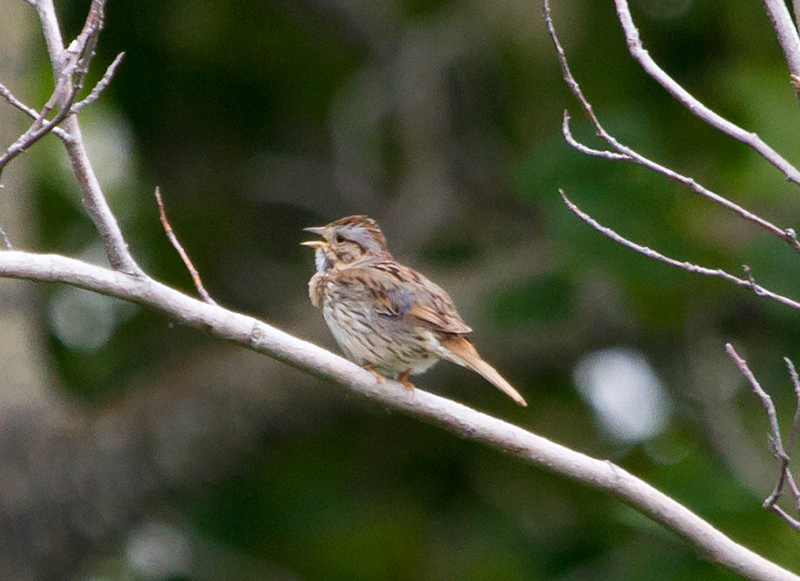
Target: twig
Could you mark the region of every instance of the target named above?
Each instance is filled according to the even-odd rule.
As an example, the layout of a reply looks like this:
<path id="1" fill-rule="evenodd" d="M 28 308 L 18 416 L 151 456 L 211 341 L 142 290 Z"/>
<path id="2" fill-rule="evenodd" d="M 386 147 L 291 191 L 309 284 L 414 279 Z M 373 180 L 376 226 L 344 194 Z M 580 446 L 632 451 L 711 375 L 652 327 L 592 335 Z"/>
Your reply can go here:
<path id="1" fill-rule="evenodd" d="M 760 399 L 767 414 L 770 426 L 769 445 L 773 455 L 780 463 L 780 470 L 778 482 L 774 490 L 761 506 L 775 513 L 794 529 L 800 532 L 800 521 L 792 517 L 776 504 L 782 493 L 784 485 L 788 482 L 794 493 L 797 488 L 789 468 L 790 456 L 784 448 L 775 407 L 771 398 L 763 389 L 746 362 L 736 351 L 729 342 L 725 347 L 727 353 L 733 360 L 742 374 L 750 384 L 754 392 Z M 794 383 L 797 376 L 793 366 L 789 360 L 785 358 Z"/>
<path id="2" fill-rule="evenodd" d="M 205 302 L 212 305 L 217 304 L 210 296 L 202 284 L 201 278 L 187 254 L 178 240 L 167 218 L 159 188 L 156 186 L 155 195 L 159 210 L 160 220 L 166 234 L 173 246 L 179 254 L 192 278 L 198 293 Z"/>
<path id="3" fill-rule="evenodd" d="M 795 309 L 800 309 L 800 303 L 782 295 L 773 292 L 757 284 L 747 266 L 743 267 L 747 275 L 746 279 L 737 277 L 721 269 L 712 269 L 668 257 L 652 249 L 635 243 L 625 238 L 610 228 L 600 224 L 567 198 L 563 190 L 559 189 L 562 199 L 569 209 L 585 222 L 601 233 L 615 241 L 649 258 L 663 262 L 689 272 L 714 277 L 718 277 L 743 287 L 750 288 L 756 295 L 769 298 Z"/>
<path id="4" fill-rule="evenodd" d="M 769 441 L 770 447 L 777 459 L 781 461 L 788 461 L 788 457 L 784 449 L 780 433 L 776 410 L 770 396 L 765 392 L 749 367 L 746 361 L 739 355 L 731 344 L 727 343 L 725 347 L 726 351 L 736 364 L 740 371 L 749 382 L 755 394 L 760 398 L 767 413 L 770 425 L 770 436 Z"/>
<path id="5" fill-rule="evenodd" d="M 34 119 L 39 118 L 39 113 L 16 98 L 10 90 L 0 82 L 0 95 L 13 106 L 22 111 Z M 64 140 L 68 140 L 73 139 L 59 127 L 53 127 L 51 131 Z"/>
<path id="6" fill-rule="evenodd" d="M 603 151 L 590 148 L 578 142 L 571 133 L 569 123 L 570 115 L 565 111 L 561 129 L 565 139 L 571 146 L 585 154 L 616 161 L 626 161 L 639 164 L 682 184 L 697 194 L 726 208 L 746 220 L 756 224 L 787 243 L 800 255 L 800 243 L 794 230 L 790 228 L 782 229 L 777 226 L 722 196 L 706 188 L 692 179 L 653 161 L 620 142 L 606 131 L 595 114 L 592 105 L 584 95 L 580 86 L 572 74 L 566 56 L 555 29 L 550 12 L 549 0 L 543 0 L 545 22 L 555 47 L 562 70 L 564 80 L 594 126 L 596 134 L 607 143 L 614 151 Z"/>
<path id="7" fill-rule="evenodd" d="M 0 158 L 0 177 L 7 164 L 53 130 L 60 124 L 71 114 L 69 108 L 72 102 L 75 98 L 75 92 L 71 90 L 64 108 L 63 107 L 51 121 L 44 122 L 45 117 L 53 107 L 51 103 L 61 90 L 61 87 L 57 87 L 52 96 L 41 112 L 37 115 L 34 122 L 25 133 L 22 134 L 6 151 Z"/>
<path id="8" fill-rule="evenodd" d="M 791 457 L 800 429 L 800 378 L 796 369 L 793 363 L 788 357 L 784 357 L 790 376 L 794 390 L 796 399 L 796 407 L 789 438 L 785 446 L 787 455 Z M 800 514 L 800 489 L 790 472 L 788 482 L 795 504 L 796 513 Z"/>
<path id="9" fill-rule="evenodd" d="M 0 237 L 2 237 L 5 246 L 7 250 L 13 250 L 14 248 L 10 240 L 10 239 L 5 231 L 1 226 L 0 229 Z"/>
<path id="10" fill-rule="evenodd" d="M 566 109 L 563 114 L 562 128 L 562 132 L 568 144 L 585 155 L 595 156 L 614 161 L 621 161 L 632 162 L 636 160 L 626 153 L 618 153 L 605 150 L 599 150 L 591 148 L 581 143 L 574 138 L 570 128 L 570 123 L 571 117 Z M 600 131 L 603 131 L 601 126 Z"/>
<path id="11" fill-rule="evenodd" d="M 91 104 L 97 100 L 113 79 L 117 69 L 125 55 L 125 53 L 121 51 L 107 69 L 100 81 L 95 86 L 87 97 L 75 104 L 71 108 L 71 113 L 75 114 L 85 107 Z"/>
<path id="12" fill-rule="evenodd" d="M 642 45 L 638 30 L 634 24 L 627 0 L 615 0 L 618 17 L 624 31 L 630 54 L 636 59 L 645 71 L 693 114 L 710 125 L 753 149 L 782 172 L 788 180 L 800 185 L 800 171 L 769 146 L 755 133 L 743 129 L 711 110 L 694 97 L 664 71 L 652 58 Z M 800 74 L 800 70 L 791 65 L 793 74 Z M 793 63 L 798 58 L 794 56 Z M 795 29 L 794 36 L 798 35 Z"/>

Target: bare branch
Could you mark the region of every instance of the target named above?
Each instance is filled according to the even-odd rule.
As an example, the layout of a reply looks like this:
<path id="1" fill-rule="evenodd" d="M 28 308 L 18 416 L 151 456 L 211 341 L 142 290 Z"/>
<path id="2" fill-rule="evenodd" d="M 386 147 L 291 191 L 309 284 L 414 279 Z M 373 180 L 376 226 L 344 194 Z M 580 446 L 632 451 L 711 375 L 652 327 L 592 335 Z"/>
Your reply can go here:
<path id="1" fill-rule="evenodd" d="M 776 504 L 782 494 L 784 485 L 788 483 L 794 492 L 797 488 L 789 468 L 790 456 L 784 448 L 775 407 L 770 396 L 765 392 L 746 362 L 736 351 L 729 342 L 725 347 L 726 351 L 736 364 L 743 376 L 747 379 L 756 395 L 760 398 L 767 413 L 770 426 L 769 445 L 774 457 L 779 461 L 780 465 L 779 479 L 774 490 L 761 506 L 766 509 L 772 511 L 793 528 L 800 533 L 800 521 L 792 517 Z M 796 371 L 792 374 L 794 367 L 789 360 L 785 358 L 794 382 L 797 376 Z"/>
<path id="2" fill-rule="evenodd" d="M 610 228 L 600 224 L 567 198 L 563 190 L 558 190 L 569 209 L 585 222 L 601 233 L 615 241 L 649 258 L 663 262 L 686 271 L 702 275 L 721 278 L 737 285 L 751 289 L 756 295 L 769 298 L 795 309 L 800 309 L 800 303 L 782 295 L 773 292 L 757 284 L 753 278 L 749 268 L 745 264 L 743 268 L 747 275 L 747 279 L 737 277 L 721 269 L 712 269 L 668 257 L 650 248 L 635 243 L 625 238 Z"/>
<path id="3" fill-rule="evenodd" d="M 789 439 L 786 445 L 787 454 L 791 454 L 794 445 L 797 437 L 798 429 L 800 426 L 800 378 L 794 364 L 788 357 L 784 357 L 784 362 L 786 363 L 790 376 L 797 401 L 797 406 L 793 421 L 792 431 Z"/>
<path id="4" fill-rule="evenodd" d="M 199 295 L 207 303 L 213 305 L 217 304 L 210 296 L 203 285 L 199 273 L 195 268 L 189 257 L 178 240 L 167 218 L 159 188 L 155 188 L 155 196 L 157 201 L 159 212 L 161 222 L 166 234 L 173 246 L 179 254 L 191 276 Z"/>
<path id="5" fill-rule="evenodd" d="M 792 528 L 800 533 L 800 520 L 798 520 L 793 517 L 780 507 L 776 505 L 773 505 L 768 508 L 777 515 Z"/>
<path id="6" fill-rule="evenodd" d="M 787 455 L 791 457 L 798 434 L 800 430 L 800 378 L 796 369 L 793 363 L 788 357 L 784 357 L 790 376 L 794 390 L 796 399 L 796 407 L 789 438 L 785 446 Z M 800 489 L 789 471 L 788 484 L 794 500 L 796 513 L 800 514 Z"/>
<path id="7" fill-rule="evenodd" d="M 118 67 L 125 55 L 125 53 L 121 51 L 107 69 L 100 81 L 97 83 L 88 96 L 71 107 L 71 114 L 77 114 L 80 110 L 96 101 L 104 90 L 108 87 L 114 76 Z"/>
<path id="8" fill-rule="evenodd" d="M 585 154 L 615 161 L 626 161 L 638 164 L 661 174 L 689 188 L 695 193 L 726 208 L 744 219 L 754 223 L 789 244 L 796 252 L 800 253 L 800 243 L 794 230 L 790 228 L 782 229 L 777 226 L 722 196 L 706 188 L 692 179 L 653 161 L 621 143 L 605 130 L 594 112 L 593 107 L 583 93 L 579 84 L 572 75 L 566 56 L 557 34 L 551 17 L 548 0 L 544 0 L 544 14 L 547 27 L 556 49 L 565 82 L 579 102 L 595 128 L 596 134 L 610 145 L 614 152 L 596 150 L 578 142 L 572 134 L 569 126 L 570 116 L 565 111 L 562 129 L 565 139 L 572 147 Z"/>
<path id="9" fill-rule="evenodd" d="M 791 75 L 796 76 L 800 76 L 800 37 L 784 0 L 763 0 L 764 5 L 773 27 L 776 33 L 776 36 L 783 50 L 789 69 Z"/>
<path id="10" fill-rule="evenodd" d="M 800 185 L 800 171 L 769 146 L 755 133 L 746 131 L 708 108 L 694 97 L 664 71 L 652 58 L 642 45 L 638 30 L 634 24 L 627 0 L 615 0 L 618 16 L 624 32 L 630 53 L 639 63 L 645 71 L 693 114 L 713 127 L 750 147 L 785 174 L 788 180 Z M 792 74 L 800 74 L 800 70 L 793 69 Z"/>
<path id="11" fill-rule="evenodd" d="M 0 95 L 4 98 L 13 106 L 19 109 L 34 119 L 39 118 L 39 113 L 16 98 L 10 90 L 0 82 Z M 51 131 L 63 140 L 68 140 L 73 139 L 59 127 L 53 127 Z"/>
<path id="12" fill-rule="evenodd" d="M 618 161 L 633 162 L 635 161 L 631 156 L 624 153 L 617 153 L 605 150 L 597 150 L 589 147 L 577 141 L 571 132 L 570 123 L 571 117 L 566 109 L 563 115 L 562 128 L 562 132 L 568 144 L 585 155 L 599 157 L 613 161 Z"/>
<path id="13" fill-rule="evenodd" d="M 279 360 L 389 408 L 440 427 L 460 437 L 488 445 L 513 455 L 533 465 L 559 474 L 610 494 L 685 538 L 706 558 L 748 579 L 764 581 L 800 581 L 799 577 L 736 543 L 682 505 L 611 462 L 595 459 L 550 441 L 523 429 L 460 404 L 418 389 L 411 390 L 392 379 L 378 382 L 370 372 L 342 358 L 253 318 L 187 296 L 147 277 L 134 276 L 57 255 L 42 255 L 4 250 L 0 255 L 0 277 L 65 283 L 150 307 L 182 323 L 208 331 L 217 336 Z"/>
<path id="14" fill-rule="evenodd" d="M 771 430 L 770 439 L 770 445 L 776 458 L 782 461 L 788 461 L 788 457 L 783 447 L 775 408 L 770 396 L 765 392 L 745 361 L 736 351 L 729 342 L 725 347 L 726 351 L 736 364 L 740 371 L 749 382 L 754 392 L 761 400 L 764 407 L 767 412 Z"/>
<path id="15" fill-rule="evenodd" d="M 56 99 L 61 87 L 57 87 L 51 98 L 39 114 L 35 116 L 34 122 L 25 133 L 22 134 L 6 151 L 0 158 L 0 177 L 7 164 L 45 136 L 51 132 L 71 114 L 68 107 L 75 98 L 74 93 L 69 97 L 66 104 L 67 108 L 61 109 L 53 119 L 45 122 L 46 117 L 52 109 L 55 104 Z"/>
<path id="16" fill-rule="evenodd" d="M 565 139 L 571 146 L 585 154 L 611 160 L 637 163 L 683 184 L 696 193 L 729 209 L 741 217 L 758 225 L 790 244 L 799 253 L 800 245 L 794 229 L 782 229 L 700 185 L 694 180 L 658 164 L 619 142 L 603 128 L 571 71 L 552 22 L 548 0 L 543 0 L 546 24 L 555 46 L 565 81 L 594 125 L 596 133 L 610 146 L 613 151 L 595 149 L 578 142 L 571 133 L 569 115 L 565 111 L 562 129 Z M 620 21 L 625 32 L 630 52 L 646 71 L 698 117 L 718 129 L 750 146 L 785 173 L 790 180 L 800 183 L 800 173 L 752 133 L 748 133 L 705 107 L 678 84 L 656 64 L 642 46 L 638 31 L 633 23 L 626 0 L 615 0 Z M 794 497 L 798 513 L 800 513 L 800 491 L 789 468 L 790 454 L 800 428 L 800 382 L 793 364 L 786 358 L 798 402 L 788 446 L 784 448 L 774 404 L 761 387 L 745 362 L 728 343 L 726 349 L 761 400 L 770 421 L 770 449 L 780 464 L 779 479 L 774 490 L 763 503 L 763 507 L 774 512 L 794 529 L 800 531 L 800 522 L 776 505 L 786 485 Z M 792 308 L 800 308 L 800 303 L 759 286 L 747 264 L 742 267 L 746 278 L 737 277 L 721 269 L 711 269 L 673 259 L 653 250 L 630 241 L 609 228 L 601 225 L 574 204 L 559 190 L 568 208 L 588 224 L 614 241 L 648 257 L 694 273 L 722 278 L 737 285 L 750 288 L 756 295 L 768 297 Z M 771 0 L 764 0 L 778 33 L 788 40 L 781 40 L 785 50 L 800 59 L 800 42 L 785 5 L 770 7 Z M 800 95 L 800 74 L 792 68 L 792 80 Z M 789 26 L 791 30 L 777 30 Z"/>

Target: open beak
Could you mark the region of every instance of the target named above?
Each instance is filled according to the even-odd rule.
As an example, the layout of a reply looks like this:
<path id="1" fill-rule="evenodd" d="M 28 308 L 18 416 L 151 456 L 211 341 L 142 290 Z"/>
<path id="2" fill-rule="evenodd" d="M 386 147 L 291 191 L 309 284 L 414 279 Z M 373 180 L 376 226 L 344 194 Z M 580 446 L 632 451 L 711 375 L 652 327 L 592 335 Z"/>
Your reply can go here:
<path id="1" fill-rule="evenodd" d="M 306 246 L 313 248 L 322 248 L 327 247 L 327 243 L 322 240 L 314 240 L 308 241 L 301 242 L 301 245 Z M 323 227 L 309 227 L 302 230 L 308 232 L 322 236 L 324 234 L 325 228 Z"/>

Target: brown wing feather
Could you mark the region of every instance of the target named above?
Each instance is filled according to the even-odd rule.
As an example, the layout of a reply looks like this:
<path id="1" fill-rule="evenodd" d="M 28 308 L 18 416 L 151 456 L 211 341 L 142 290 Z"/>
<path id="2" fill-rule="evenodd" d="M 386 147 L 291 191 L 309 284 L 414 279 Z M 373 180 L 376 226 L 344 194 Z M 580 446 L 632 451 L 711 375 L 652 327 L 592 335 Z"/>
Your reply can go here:
<path id="1" fill-rule="evenodd" d="M 452 299 L 447 292 L 420 273 L 408 267 L 399 265 L 398 281 L 404 281 L 403 289 L 407 289 L 412 295 L 413 299 L 405 314 L 408 321 L 441 333 L 466 334 L 473 331 L 461 318 Z"/>
<path id="2" fill-rule="evenodd" d="M 407 323 L 444 333 L 465 334 L 472 332 L 471 328 L 461 319 L 451 298 L 443 289 L 416 271 L 393 261 L 382 261 L 367 260 L 356 262 L 340 271 L 343 280 L 357 280 L 366 286 L 366 280 L 370 282 L 369 289 L 378 311 L 383 315 L 403 318 Z"/>
<path id="3" fill-rule="evenodd" d="M 423 304 L 419 301 L 415 301 L 407 313 L 406 318 L 421 326 L 429 328 L 436 331 L 454 334 L 468 334 L 473 330 L 465 324 L 456 311 L 454 305 L 448 300 L 450 309 L 436 308 Z"/>

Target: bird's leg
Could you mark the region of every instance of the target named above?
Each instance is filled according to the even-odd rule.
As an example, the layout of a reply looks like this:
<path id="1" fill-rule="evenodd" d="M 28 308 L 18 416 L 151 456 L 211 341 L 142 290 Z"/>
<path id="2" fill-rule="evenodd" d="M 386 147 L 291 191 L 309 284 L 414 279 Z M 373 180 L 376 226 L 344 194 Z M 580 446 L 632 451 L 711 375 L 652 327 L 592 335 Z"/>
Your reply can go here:
<path id="1" fill-rule="evenodd" d="M 397 381 L 404 385 L 407 389 L 412 390 L 416 387 L 407 379 L 410 374 L 411 370 L 409 369 L 399 374 Z"/>
<path id="2" fill-rule="evenodd" d="M 377 372 L 372 364 L 367 363 L 361 366 L 371 373 L 372 373 L 378 383 L 383 383 L 387 378 L 378 372 Z"/>

